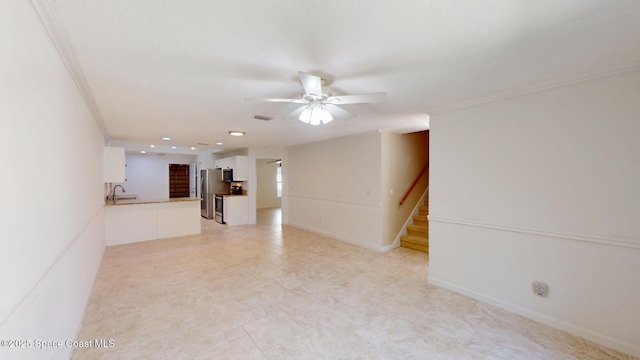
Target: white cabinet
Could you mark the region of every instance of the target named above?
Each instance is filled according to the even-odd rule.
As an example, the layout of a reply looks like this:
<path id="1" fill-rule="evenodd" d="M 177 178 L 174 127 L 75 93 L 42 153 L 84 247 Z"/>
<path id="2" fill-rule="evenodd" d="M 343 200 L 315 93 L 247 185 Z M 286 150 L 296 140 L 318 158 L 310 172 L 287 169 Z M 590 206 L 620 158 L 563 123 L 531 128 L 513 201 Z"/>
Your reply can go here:
<path id="1" fill-rule="evenodd" d="M 117 205 L 105 206 L 105 237 L 107 246 L 123 244 L 157 239 L 158 213 L 157 204 L 140 204 L 138 205 Z"/>
<path id="2" fill-rule="evenodd" d="M 248 157 L 239 155 L 238 156 L 234 156 L 216 160 L 215 165 L 216 168 L 227 169 L 233 169 L 233 181 L 248 181 Z"/>
<path id="3" fill-rule="evenodd" d="M 201 222 L 200 201 L 182 201 L 158 203 L 158 215 L 157 219 L 158 223 L 158 239 L 176 237 L 201 233 Z"/>
<path id="4" fill-rule="evenodd" d="M 232 160 L 233 177 L 234 181 L 248 181 L 248 156 L 235 156 L 231 158 Z"/>
<path id="5" fill-rule="evenodd" d="M 223 196 L 223 209 L 224 219 L 225 223 L 229 226 L 234 226 L 247 224 L 249 223 L 248 210 L 248 196 Z"/>
<path id="6" fill-rule="evenodd" d="M 125 148 L 107 147 L 103 147 L 103 174 L 104 182 L 125 182 Z"/>
<path id="7" fill-rule="evenodd" d="M 185 201 L 169 201 L 154 203 L 137 203 L 109 205 L 105 206 L 105 239 L 108 246 L 189 235 L 201 233 L 200 199 Z"/>
<path id="8" fill-rule="evenodd" d="M 227 158 L 225 158 L 216 160 L 215 163 L 215 167 L 218 168 L 226 169 L 230 169 L 232 168 L 232 164 L 231 157 Z"/>

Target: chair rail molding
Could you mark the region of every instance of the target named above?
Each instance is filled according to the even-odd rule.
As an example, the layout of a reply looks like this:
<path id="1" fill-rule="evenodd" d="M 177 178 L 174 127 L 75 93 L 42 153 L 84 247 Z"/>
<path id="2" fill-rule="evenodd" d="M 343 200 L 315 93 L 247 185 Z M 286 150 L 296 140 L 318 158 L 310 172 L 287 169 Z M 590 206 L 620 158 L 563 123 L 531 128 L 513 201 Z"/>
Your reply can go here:
<path id="1" fill-rule="evenodd" d="M 300 199 L 317 201 L 321 202 L 330 203 L 350 205 L 365 207 L 378 208 L 382 207 L 381 203 L 374 202 L 352 201 L 333 198 L 324 198 L 312 196 L 298 195 L 294 194 L 290 194 L 286 196 L 289 198 L 295 198 Z"/>
<path id="2" fill-rule="evenodd" d="M 482 228 L 510 232 L 549 237 L 600 244 L 605 245 L 640 249 L 640 239 L 636 240 L 614 237 L 580 234 L 548 231 L 539 229 L 533 229 L 509 226 L 463 219 L 448 218 L 435 215 L 429 215 L 428 220 L 432 222 L 459 225 Z"/>

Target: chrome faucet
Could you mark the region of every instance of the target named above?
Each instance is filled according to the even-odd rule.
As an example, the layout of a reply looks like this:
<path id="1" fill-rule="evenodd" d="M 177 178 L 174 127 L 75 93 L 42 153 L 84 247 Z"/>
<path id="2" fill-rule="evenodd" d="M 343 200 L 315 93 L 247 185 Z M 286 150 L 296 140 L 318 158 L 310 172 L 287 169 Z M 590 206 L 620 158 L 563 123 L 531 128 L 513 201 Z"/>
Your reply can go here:
<path id="1" fill-rule="evenodd" d="M 113 189 L 113 196 L 112 200 L 114 205 L 116 202 L 116 190 L 119 186 L 122 190 L 122 193 L 126 193 L 126 190 L 121 186 L 123 185 L 116 185 Z"/>

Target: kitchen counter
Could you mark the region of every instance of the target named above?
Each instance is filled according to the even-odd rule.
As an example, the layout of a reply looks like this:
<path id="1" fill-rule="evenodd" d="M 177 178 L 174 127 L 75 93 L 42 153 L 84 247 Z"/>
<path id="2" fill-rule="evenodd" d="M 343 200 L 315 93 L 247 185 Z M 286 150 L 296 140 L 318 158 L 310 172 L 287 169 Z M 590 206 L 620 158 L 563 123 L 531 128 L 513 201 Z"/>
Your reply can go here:
<path id="1" fill-rule="evenodd" d="M 105 204 L 105 235 L 107 245 L 115 245 L 197 234 L 201 234 L 200 198 L 186 198 L 180 198 L 149 200 L 133 199 L 116 201 L 116 204 Z"/>
<path id="2" fill-rule="evenodd" d="M 183 197 L 179 198 L 160 199 L 152 200 L 133 199 L 125 200 L 116 200 L 116 203 L 114 204 L 110 201 L 106 202 L 106 206 L 132 205 L 141 204 L 147 204 L 166 203 L 173 202 L 196 201 L 202 201 L 202 199 L 200 198 Z M 241 196 L 243 195 L 238 195 Z"/>

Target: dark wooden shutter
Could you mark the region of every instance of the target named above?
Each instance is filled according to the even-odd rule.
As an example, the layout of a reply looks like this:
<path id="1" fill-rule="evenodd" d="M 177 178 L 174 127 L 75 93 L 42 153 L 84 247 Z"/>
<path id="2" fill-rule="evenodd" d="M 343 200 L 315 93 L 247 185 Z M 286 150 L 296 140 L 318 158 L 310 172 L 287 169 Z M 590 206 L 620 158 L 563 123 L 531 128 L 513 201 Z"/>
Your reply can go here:
<path id="1" fill-rule="evenodd" d="M 189 165 L 181 164 L 169 164 L 169 178 L 170 194 L 170 198 L 186 197 L 190 197 L 189 170 Z"/>

